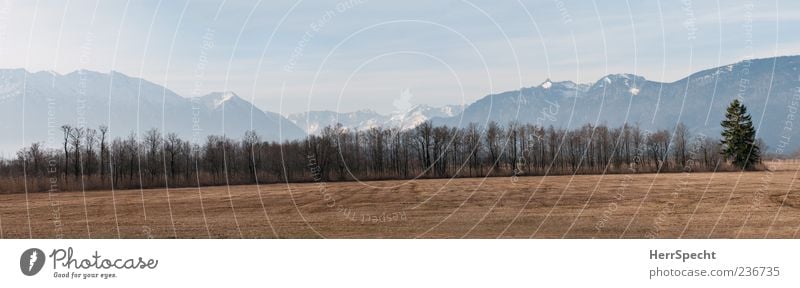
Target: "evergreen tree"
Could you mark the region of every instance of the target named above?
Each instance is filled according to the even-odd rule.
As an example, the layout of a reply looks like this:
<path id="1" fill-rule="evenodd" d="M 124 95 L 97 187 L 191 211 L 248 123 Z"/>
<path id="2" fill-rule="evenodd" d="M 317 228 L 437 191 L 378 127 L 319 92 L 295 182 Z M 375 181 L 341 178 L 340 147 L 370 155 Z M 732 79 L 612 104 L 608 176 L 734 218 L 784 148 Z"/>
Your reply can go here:
<path id="1" fill-rule="evenodd" d="M 755 139 L 755 130 L 752 123 L 751 117 L 747 112 L 746 107 L 736 98 L 729 106 L 726 112 L 725 119 L 720 123 L 723 129 L 722 134 L 722 154 L 731 161 L 735 165 L 744 169 L 752 169 L 757 162 L 758 164 L 760 151 Z"/>

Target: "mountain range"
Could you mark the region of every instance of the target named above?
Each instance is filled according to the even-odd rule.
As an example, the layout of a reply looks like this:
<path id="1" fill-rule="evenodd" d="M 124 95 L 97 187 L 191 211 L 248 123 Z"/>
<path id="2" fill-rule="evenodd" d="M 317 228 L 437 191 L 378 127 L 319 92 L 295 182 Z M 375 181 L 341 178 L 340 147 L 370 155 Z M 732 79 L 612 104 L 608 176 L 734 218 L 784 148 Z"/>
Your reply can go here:
<path id="1" fill-rule="evenodd" d="M 174 132 L 183 138 L 202 143 L 208 135 L 225 135 L 232 138 L 239 138 L 248 130 L 254 130 L 266 140 L 299 139 L 307 134 L 280 114 L 260 110 L 247 101 L 231 92 L 212 93 L 201 97 L 183 97 L 164 87 L 142 79 L 130 77 L 118 72 L 104 73 L 82 70 L 63 75 L 51 72 L 29 72 L 23 69 L 0 70 L 0 133 L 5 136 L 0 141 L 0 151 L 7 155 L 38 140 L 56 148 L 63 140 L 63 134 L 60 129 L 61 124 L 96 129 L 101 125 L 109 125 L 109 137 L 124 137 L 137 132 L 141 134 L 150 129 L 156 128 L 164 132 Z"/>
<path id="2" fill-rule="evenodd" d="M 356 130 L 363 131 L 374 127 L 393 128 L 399 128 L 403 130 L 411 129 L 424 122 L 435 118 L 450 117 L 454 116 L 462 112 L 463 107 L 458 105 L 449 105 L 441 107 L 434 107 L 422 104 L 418 104 L 406 109 L 399 109 L 388 115 L 380 114 L 372 110 L 361 110 L 353 112 L 314 111 L 292 114 L 288 116 L 288 119 L 302 128 L 309 134 L 320 134 L 325 127 L 340 124 L 347 130 Z"/>
<path id="3" fill-rule="evenodd" d="M 396 111 L 386 115 L 370 110 L 350 112 L 312 111 L 284 116 L 261 110 L 232 92 L 218 92 L 199 97 L 183 97 L 160 85 L 116 72 L 104 73 L 82 70 L 63 75 L 50 72 L 29 72 L 23 69 L 0 70 L 0 130 L 5 136 L 0 141 L 0 150 L 6 154 L 34 141 L 61 142 L 59 126 L 66 124 L 93 127 L 103 124 L 108 125 L 111 136 L 126 136 L 135 131 L 142 132 L 151 128 L 177 133 L 184 138 L 202 142 L 207 135 L 225 135 L 236 139 L 249 130 L 256 130 L 264 139 L 274 141 L 299 139 L 308 134 L 317 134 L 326 126 L 341 123 L 345 128 L 362 130 L 374 127 L 395 127 L 408 130 L 429 119 L 435 124 L 463 127 L 470 123 L 486 124 L 491 120 L 503 124 L 513 121 L 565 128 L 575 128 L 589 123 L 616 126 L 626 123 L 639 125 L 643 129 L 671 129 L 682 122 L 696 134 L 718 137 L 725 108 L 735 97 L 741 99 L 748 108 L 760 137 L 772 148 L 781 147 L 787 154 L 800 146 L 800 140 L 792 139 L 794 123 L 800 100 L 800 55 L 770 58 L 749 60 L 697 72 L 673 82 L 660 82 L 629 74 L 610 74 L 590 84 L 545 80 L 538 85 L 486 96 L 466 106 L 456 105 L 437 107 L 422 105 L 411 106 L 406 99 L 395 100 Z"/>
<path id="4" fill-rule="evenodd" d="M 649 130 L 660 129 L 672 130 L 679 123 L 684 123 L 695 135 L 703 134 L 710 138 L 719 138 L 720 125 L 729 102 L 738 97 L 747 107 L 757 131 L 757 137 L 762 138 L 770 148 L 769 152 L 791 153 L 800 146 L 800 139 L 791 138 L 797 133 L 793 128 L 800 101 L 800 56 L 784 56 L 771 58 L 749 60 L 697 72 L 676 81 L 667 83 L 648 80 L 640 76 L 628 74 L 614 74 L 603 77 L 594 83 L 578 84 L 569 81 L 555 82 L 548 79 L 537 86 L 487 96 L 467 106 L 462 113 L 449 117 L 433 118 L 433 122 L 438 125 L 465 126 L 468 122 L 483 123 L 494 121 L 502 124 L 514 121 L 548 127 L 576 128 L 588 123 L 618 126 L 627 123 Z"/>

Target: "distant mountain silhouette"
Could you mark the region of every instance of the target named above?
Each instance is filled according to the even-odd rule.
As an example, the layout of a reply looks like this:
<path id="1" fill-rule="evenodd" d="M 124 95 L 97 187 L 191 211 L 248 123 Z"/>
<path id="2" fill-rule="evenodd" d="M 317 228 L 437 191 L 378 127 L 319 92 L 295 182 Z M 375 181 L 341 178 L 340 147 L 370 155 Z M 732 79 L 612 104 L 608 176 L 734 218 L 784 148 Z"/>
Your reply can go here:
<path id="1" fill-rule="evenodd" d="M 538 86 L 486 96 L 465 108 L 463 113 L 448 117 L 433 118 L 434 123 L 455 126 L 465 126 L 471 122 L 483 124 L 493 121 L 503 124 L 513 121 L 565 128 L 575 128 L 588 123 L 618 126 L 626 122 L 633 125 L 638 124 L 645 129 L 673 129 L 679 122 L 683 122 L 695 133 L 704 133 L 709 136 L 719 137 L 720 124 L 727 106 L 734 98 L 741 97 L 752 116 L 758 134 L 770 147 L 775 148 L 780 144 L 787 153 L 800 147 L 800 139 L 787 140 L 786 136 L 793 139 L 799 129 L 793 131 L 793 125 L 800 127 L 800 121 L 794 120 L 800 103 L 800 56 L 779 57 L 744 61 L 698 72 L 671 83 L 662 83 L 648 80 L 643 77 L 629 74 L 614 74 L 606 76 L 592 84 L 576 84 L 572 82 L 553 82 L 548 79 Z M 775 149 L 761 150 L 774 153 Z"/>
<path id="2" fill-rule="evenodd" d="M 278 114 L 260 110 L 231 92 L 215 93 L 195 98 L 185 98 L 164 87 L 142 79 L 130 77 L 117 72 L 103 73 L 81 70 L 64 75 L 48 72 L 31 73 L 23 69 L 0 70 L 0 132 L 4 135 L 0 141 L 0 149 L 7 154 L 36 141 L 61 143 L 60 125 L 84 126 L 96 129 L 101 124 L 108 125 L 111 137 L 126 136 L 133 132 L 143 133 L 152 128 L 157 128 L 166 133 L 177 132 L 182 138 L 203 141 L 207 135 L 215 134 L 238 138 L 248 130 L 256 130 L 264 139 L 278 141 L 304 138 L 305 133 L 290 121 Z"/>

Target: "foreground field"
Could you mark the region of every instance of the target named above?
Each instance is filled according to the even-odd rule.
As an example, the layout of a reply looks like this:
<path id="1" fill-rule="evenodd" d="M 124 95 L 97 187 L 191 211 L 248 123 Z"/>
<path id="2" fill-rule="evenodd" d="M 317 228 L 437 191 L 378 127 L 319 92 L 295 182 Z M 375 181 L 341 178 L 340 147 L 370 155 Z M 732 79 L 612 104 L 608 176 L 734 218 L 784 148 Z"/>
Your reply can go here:
<path id="1" fill-rule="evenodd" d="M 563 238 L 796 238 L 800 227 L 800 194 L 792 184 L 797 176 L 795 169 L 782 169 L 772 172 L 661 174 L 568 176 L 470 179 L 291 184 L 116 191 L 72 192 L 0 195 L 0 235 L 4 238 L 210 238 Z"/>

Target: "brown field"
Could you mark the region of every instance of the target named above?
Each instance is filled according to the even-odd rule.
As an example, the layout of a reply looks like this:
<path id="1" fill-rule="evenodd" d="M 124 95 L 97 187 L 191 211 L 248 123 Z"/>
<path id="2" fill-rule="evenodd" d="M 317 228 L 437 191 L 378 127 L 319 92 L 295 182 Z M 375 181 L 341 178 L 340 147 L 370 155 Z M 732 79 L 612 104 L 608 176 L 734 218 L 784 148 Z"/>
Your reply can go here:
<path id="1" fill-rule="evenodd" d="M 140 190 L 12 194 L 0 195 L 0 235 L 4 238 L 210 238 L 575 238 L 795 238 L 800 224 L 800 197 L 795 184 L 797 165 L 771 165 L 773 172 L 608 175 L 521 177 L 513 181 L 508 177 L 461 179 L 290 184 Z"/>

